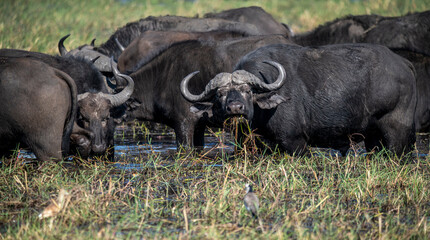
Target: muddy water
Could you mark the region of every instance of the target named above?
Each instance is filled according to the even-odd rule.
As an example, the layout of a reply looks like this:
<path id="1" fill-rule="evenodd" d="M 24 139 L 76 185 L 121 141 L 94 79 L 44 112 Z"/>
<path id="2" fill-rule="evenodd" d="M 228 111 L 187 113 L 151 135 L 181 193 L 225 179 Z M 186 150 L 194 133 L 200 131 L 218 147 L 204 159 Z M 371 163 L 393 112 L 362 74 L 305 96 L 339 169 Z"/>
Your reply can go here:
<path id="1" fill-rule="evenodd" d="M 172 129 L 159 124 L 148 124 L 149 129 L 143 125 L 137 125 L 133 123 L 118 125 L 115 130 L 115 151 L 114 162 L 129 163 L 128 165 L 121 164 L 119 168 L 139 168 L 139 165 L 133 163 L 137 159 L 144 160 L 155 154 L 161 158 L 168 159 L 175 155 L 178 151 L 175 140 L 175 135 Z M 208 156 L 215 156 L 219 154 L 229 153 L 233 153 L 234 147 L 232 143 L 233 139 L 227 133 L 213 132 L 206 132 L 205 137 L 205 146 L 202 153 L 209 152 Z M 428 146 L 428 142 L 421 139 L 422 136 L 417 135 L 417 147 L 419 150 L 419 157 L 426 157 L 425 150 Z M 26 149 L 20 149 L 17 158 L 21 158 L 30 161 L 34 161 L 35 157 L 33 153 Z M 314 149 L 317 150 L 322 150 L 322 154 L 333 156 L 340 155 L 339 151 L 327 149 Z M 359 149 L 355 154 L 366 154 L 365 149 Z"/>
<path id="2" fill-rule="evenodd" d="M 129 160 L 138 157 L 154 153 L 166 156 L 177 153 L 177 149 L 175 137 L 173 130 L 167 127 L 157 126 L 149 131 L 139 127 L 134 127 L 130 125 L 123 125 L 116 128 L 115 133 L 115 160 Z M 219 137 L 207 132 L 205 135 L 205 146 L 203 151 L 208 151 L 211 149 L 222 149 L 219 147 L 224 146 L 224 151 L 231 152 L 235 149 L 231 143 L 231 138 L 224 135 L 221 136 L 221 132 L 217 134 Z M 225 145 L 221 145 L 221 143 L 225 143 Z"/>
<path id="3" fill-rule="evenodd" d="M 182 150 L 178 150 L 175 139 L 175 135 L 172 129 L 158 125 L 154 127 L 152 124 L 150 132 L 149 130 L 144 128 L 131 125 L 124 125 L 116 127 L 115 131 L 115 162 L 114 167 L 120 170 L 138 170 L 143 167 L 141 162 L 147 160 L 149 161 L 155 157 L 163 160 L 162 163 L 168 165 L 174 162 L 178 152 L 185 152 Z M 214 158 L 218 155 L 234 153 L 234 147 L 232 143 L 232 138 L 227 134 L 219 132 L 215 133 L 211 133 L 207 132 L 205 135 L 205 147 L 200 152 L 200 156 L 205 155 L 206 158 Z"/>

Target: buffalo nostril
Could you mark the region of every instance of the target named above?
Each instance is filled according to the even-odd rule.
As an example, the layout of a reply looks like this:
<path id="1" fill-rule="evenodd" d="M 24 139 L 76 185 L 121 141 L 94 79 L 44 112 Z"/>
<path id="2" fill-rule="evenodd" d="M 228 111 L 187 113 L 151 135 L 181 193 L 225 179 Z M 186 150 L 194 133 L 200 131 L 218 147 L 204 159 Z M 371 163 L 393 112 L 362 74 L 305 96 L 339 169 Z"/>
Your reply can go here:
<path id="1" fill-rule="evenodd" d="M 95 153 L 103 153 L 105 149 L 103 144 L 96 144 L 92 146 L 92 151 Z"/>
<path id="2" fill-rule="evenodd" d="M 236 102 L 232 102 L 234 103 L 229 104 L 226 109 L 227 113 L 230 114 L 244 114 L 244 105 L 242 103 Z"/>

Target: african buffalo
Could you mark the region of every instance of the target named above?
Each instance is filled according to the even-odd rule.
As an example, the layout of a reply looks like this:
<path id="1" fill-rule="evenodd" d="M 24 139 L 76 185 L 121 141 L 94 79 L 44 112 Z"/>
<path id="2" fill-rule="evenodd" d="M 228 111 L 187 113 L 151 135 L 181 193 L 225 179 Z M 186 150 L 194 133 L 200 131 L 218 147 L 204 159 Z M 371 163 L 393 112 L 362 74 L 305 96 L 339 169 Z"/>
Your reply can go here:
<path id="1" fill-rule="evenodd" d="M 430 84 L 430 11 L 426 11 L 398 17 L 386 17 L 375 15 L 371 15 L 349 16 L 326 23 L 309 32 L 294 36 L 294 41 L 299 44 L 305 46 L 318 46 L 337 43 L 351 43 L 360 42 L 381 44 L 389 48 L 396 53 L 412 62 L 416 70 L 417 89 L 418 99 L 416 115 L 416 132 L 430 132 L 430 104 L 429 100 Z"/>
<path id="2" fill-rule="evenodd" d="M 348 44 L 330 45 L 313 48 L 278 44 L 260 48 L 243 57 L 236 66 L 233 73 L 220 73 L 208 83 L 203 93 L 195 95 L 188 91 L 188 82 L 196 73 L 189 74 L 181 84 L 181 92 L 186 99 L 199 104 L 203 103 L 212 105 L 212 109 L 205 109 L 207 114 L 214 114 L 213 118 L 225 119 L 231 116 L 243 116 L 250 120 L 251 128 L 269 140 L 278 144 L 280 148 L 290 154 L 303 153 L 308 145 L 338 149 L 344 155 L 348 149 L 351 139 L 355 140 L 357 136 L 363 136 L 367 151 L 384 146 L 398 155 L 410 151 L 415 141 L 414 120 L 416 101 L 416 89 L 414 69 L 411 63 L 395 54 L 384 46 L 368 44 Z"/>
<path id="3" fill-rule="evenodd" d="M 247 23 L 255 25 L 260 31 L 260 35 L 280 34 L 285 36 L 289 38 L 293 36 L 291 29 L 285 24 L 283 24 L 275 20 L 272 15 L 271 15 L 265 11 L 260 7 L 254 6 L 250 6 L 252 7 L 247 7 L 225 10 L 218 13 L 206 13 L 203 18 L 216 18 L 228 20 Z"/>
<path id="4" fill-rule="evenodd" d="M 59 40 L 58 47 L 60 55 L 64 57 L 68 57 L 83 58 L 94 62 L 94 66 L 104 75 L 111 76 L 113 71 L 111 65 L 110 57 L 103 54 L 95 50 L 94 42 L 95 38 L 90 45 L 85 44 L 75 49 L 68 51 L 67 50 L 64 45 L 64 41 L 71 35 L 67 34 Z M 113 67 L 117 67 L 115 62 Z"/>
<path id="5" fill-rule="evenodd" d="M 148 30 L 139 37 L 133 40 L 118 58 L 118 69 L 122 72 L 126 72 L 132 70 L 134 66 L 141 61 L 146 62 L 166 49 L 174 43 L 181 42 L 188 40 L 192 40 L 215 41 L 232 39 L 236 38 L 245 37 L 246 35 L 241 33 L 226 31 L 195 32 L 162 31 L 156 31 Z"/>
<path id="6" fill-rule="evenodd" d="M 49 160 L 60 160 L 69 150 L 70 135 L 71 135 L 77 111 L 77 90 L 75 82 L 67 74 L 40 61 L 24 58 L 6 58 L 0 57 L 0 155 L 7 156 L 11 154 L 17 143 L 21 143 L 31 148 L 37 158 L 42 161 Z"/>
<path id="7" fill-rule="evenodd" d="M 135 82 L 135 90 L 132 95 L 129 106 L 138 106 L 127 110 L 128 119 L 148 120 L 166 124 L 175 130 L 177 143 L 186 147 L 204 145 L 204 131 L 206 125 L 219 125 L 223 124 L 212 122 L 203 115 L 199 116 L 189 112 L 191 104 L 181 96 L 179 85 L 183 77 L 191 71 L 201 70 L 200 78 L 190 83 L 190 91 L 194 93 L 203 90 L 207 82 L 219 72 L 224 71 L 231 71 L 235 63 L 245 54 L 259 47 L 275 43 L 291 43 L 284 36 L 278 35 L 271 36 L 255 36 L 232 40 L 218 42 L 193 40 L 174 44 L 147 62 L 142 62 L 132 70 L 130 75 Z"/>
<path id="8" fill-rule="evenodd" d="M 82 152 L 81 156 L 86 157 L 87 154 L 104 154 L 109 146 L 113 146 L 114 118 L 124 102 L 129 98 L 133 90 L 134 82 L 129 76 L 122 75 L 117 77 L 124 77 L 129 84 L 119 93 L 113 95 L 108 93 L 103 77 L 93 64 L 87 60 L 81 58 L 53 56 L 41 53 L 10 49 L 0 49 L 0 57 L 7 58 L 20 57 L 40 61 L 52 67 L 60 70 L 68 74 L 76 83 L 78 95 L 78 114 L 76 122 L 77 124 L 74 131 L 77 135 L 72 136 L 72 140 L 83 141 L 82 145 L 89 145 L 87 150 Z M 91 140 L 90 146 L 83 135 Z M 78 125 L 80 128 L 76 129 Z"/>
<path id="9" fill-rule="evenodd" d="M 307 46 L 318 46 L 339 43 L 374 43 L 383 45 L 391 49 L 398 49 L 407 50 L 423 54 L 430 55 L 430 46 L 428 43 L 430 40 L 430 10 L 425 12 L 415 13 L 397 17 L 386 17 L 375 15 L 369 15 L 349 16 L 326 23 L 309 32 L 298 34 L 293 37 L 293 41 L 300 45 Z"/>

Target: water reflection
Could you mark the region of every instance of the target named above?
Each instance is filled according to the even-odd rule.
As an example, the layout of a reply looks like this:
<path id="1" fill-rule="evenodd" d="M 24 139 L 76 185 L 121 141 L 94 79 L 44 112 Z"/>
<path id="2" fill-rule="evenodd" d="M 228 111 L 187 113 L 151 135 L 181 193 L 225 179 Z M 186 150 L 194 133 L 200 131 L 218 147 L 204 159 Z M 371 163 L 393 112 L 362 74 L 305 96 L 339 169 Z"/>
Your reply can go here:
<path id="1" fill-rule="evenodd" d="M 115 151 L 113 167 L 119 170 L 138 170 L 144 168 L 153 167 L 151 159 L 155 156 L 162 159 L 171 159 L 178 154 L 174 132 L 170 128 L 157 124 L 149 124 L 151 131 L 145 125 L 133 124 L 129 124 L 118 125 L 115 130 Z M 229 134 L 217 132 L 219 133 L 205 133 L 205 146 L 201 153 L 209 153 L 207 159 L 218 154 L 233 153 L 234 147 L 231 142 L 233 141 Z M 315 148 L 311 153 L 315 156 L 334 157 L 341 156 L 340 152 L 336 150 Z M 17 158 L 26 160 L 24 162 L 34 162 L 35 156 L 32 152 L 27 149 L 20 149 Z M 358 155 L 362 156 L 367 154 L 364 149 L 359 149 L 355 151 L 350 150 L 348 154 Z M 427 157 L 427 154 L 419 153 L 418 157 L 423 158 Z M 222 165 L 208 165 L 200 164 L 200 167 L 205 166 L 211 166 L 218 167 Z M 157 167 L 168 167 L 169 164 L 157 165 Z M 148 160 L 148 163 L 142 165 L 142 161 Z M 136 159 L 141 163 L 134 163 Z M 68 160 L 72 160 L 71 156 Z"/>

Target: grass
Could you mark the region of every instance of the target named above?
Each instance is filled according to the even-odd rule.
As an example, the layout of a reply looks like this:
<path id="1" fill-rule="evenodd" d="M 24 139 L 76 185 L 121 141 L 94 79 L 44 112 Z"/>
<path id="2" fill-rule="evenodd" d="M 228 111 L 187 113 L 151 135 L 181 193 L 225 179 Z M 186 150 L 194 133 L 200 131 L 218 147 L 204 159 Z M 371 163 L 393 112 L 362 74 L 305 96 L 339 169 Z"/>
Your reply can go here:
<path id="1" fill-rule="evenodd" d="M 196 154 L 175 154 L 167 159 L 155 152 L 113 164 L 107 161 L 80 161 L 45 164 L 42 168 L 14 159 L 3 159 L 0 168 L 0 239 L 87 239 L 194 238 L 277 239 L 282 238 L 331 239 L 335 238 L 422 239 L 429 238 L 430 194 L 430 168 L 428 158 L 405 163 L 378 153 L 357 156 L 351 155 L 342 158 L 318 154 L 308 157 L 295 157 L 279 153 L 259 155 L 252 146 L 235 155 L 219 153 L 211 157 Z M 0 1 L 0 48 L 15 48 L 56 54 L 58 40 L 69 32 L 73 35 L 65 43 L 69 50 L 97 38 L 96 44 L 102 43 L 119 27 L 143 17 L 169 14 L 191 16 L 231 8 L 255 5 L 263 7 L 280 21 L 289 24 L 296 33 L 309 30 L 326 21 L 349 14 L 378 14 L 392 16 L 404 14 L 408 12 L 428 10 L 429 1 L 375 0 L 281 1 L 277 0 L 267 1 L 152 1 L 58 1 L 54 0 L 14 1 Z M 264 230 L 243 207 L 244 183 L 253 183 L 261 205 L 259 214 Z M 57 197 L 61 188 L 70 193 L 66 198 L 65 207 L 54 217 L 40 220 L 37 215 Z M 149 137 L 149 129 L 141 125 L 133 130 L 137 136 L 140 132 Z M 118 168 L 131 163 L 138 164 L 138 168 Z M 213 133 L 217 137 L 223 134 Z M 116 141 L 122 141 L 118 135 Z"/>
<path id="2" fill-rule="evenodd" d="M 356 157 L 351 154 L 344 158 L 319 154 L 312 157 L 292 157 L 284 154 L 246 155 L 242 153 L 236 155 L 221 156 L 211 159 L 200 158 L 196 155 L 177 155 L 173 161 L 166 161 L 155 153 L 147 158 L 137 158 L 132 162 L 140 164 L 140 168 L 116 168 L 110 163 L 103 161 L 73 163 L 65 162 L 60 164 L 50 163 L 39 169 L 31 165 L 7 161 L 0 167 L 0 239 L 61 239 L 66 238 L 101 239 L 124 238 L 138 239 L 143 238 L 234 238 L 243 239 L 308 238 L 312 239 L 353 238 L 378 238 L 382 239 L 403 238 L 429 238 L 429 196 L 430 170 L 427 159 L 400 165 L 398 159 L 386 158 L 377 153 Z M 245 209 L 242 201 L 245 183 L 252 183 L 260 200 L 260 217 L 264 230 L 260 229 L 258 224 Z M 60 189 L 65 189 L 70 193 L 67 205 L 53 218 L 38 220 L 39 213 L 50 203 L 50 199 L 56 199 Z"/>
<path id="3" fill-rule="evenodd" d="M 430 195 L 430 166 L 427 158 L 407 162 L 391 157 L 386 157 L 383 152 L 356 156 L 353 152 L 344 158 L 315 151 L 308 157 L 294 157 L 282 153 L 262 154 L 251 140 L 247 146 L 236 153 L 223 154 L 220 150 L 210 149 L 219 153 L 208 157 L 207 153 L 175 153 L 168 157 L 154 151 L 145 155 L 140 154 L 133 158 L 116 162 L 81 160 L 72 162 L 48 163 L 44 166 L 24 164 L 22 159 L 4 159 L 0 169 L 0 239 L 77 239 L 123 239 L 159 238 L 202 239 L 227 238 L 250 239 L 307 238 L 311 239 L 358 238 L 374 239 L 411 238 L 423 239 L 429 237 Z M 259 218 L 263 227 L 245 210 L 242 199 L 245 194 L 244 183 L 252 183 L 260 200 Z M 71 194 L 66 197 L 65 206 L 55 217 L 40 220 L 37 215 L 56 198 L 62 188 Z M 151 136 L 146 126 L 138 123 L 127 133 L 138 141 Z M 118 131 L 117 143 L 130 140 Z M 222 137 L 222 133 L 214 132 L 213 136 Z M 146 145 L 150 140 L 140 143 Z"/>

